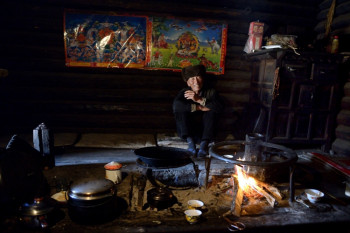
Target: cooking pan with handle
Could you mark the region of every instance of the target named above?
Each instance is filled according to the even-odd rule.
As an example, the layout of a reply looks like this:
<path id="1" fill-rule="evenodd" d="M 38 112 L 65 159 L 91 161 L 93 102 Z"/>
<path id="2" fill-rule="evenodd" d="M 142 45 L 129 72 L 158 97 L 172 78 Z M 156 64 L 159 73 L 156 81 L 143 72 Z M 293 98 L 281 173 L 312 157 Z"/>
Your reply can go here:
<path id="1" fill-rule="evenodd" d="M 145 147 L 133 150 L 135 154 L 138 158 L 143 163 L 149 167 L 158 168 L 173 168 L 183 166 L 193 162 L 191 158 L 191 153 L 185 149 L 169 147 L 157 146 L 152 147 Z"/>

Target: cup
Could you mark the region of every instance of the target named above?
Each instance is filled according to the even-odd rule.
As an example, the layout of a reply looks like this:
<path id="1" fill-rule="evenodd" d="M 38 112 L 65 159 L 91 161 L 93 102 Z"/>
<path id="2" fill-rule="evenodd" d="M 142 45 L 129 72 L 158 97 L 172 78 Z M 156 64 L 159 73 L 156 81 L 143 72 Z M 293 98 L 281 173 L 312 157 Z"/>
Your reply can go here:
<path id="1" fill-rule="evenodd" d="M 122 164 L 121 164 L 117 162 L 113 161 L 104 165 L 105 171 L 105 178 L 108 179 L 117 184 L 121 182 L 122 180 L 122 171 L 121 173 Z"/>
<path id="2" fill-rule="evenodd" d="M 324 194 L 324 193 L 318 190 L 314 189 L 307 189 L 306 188 L 305 193 L 308 199 L 311 203 L 315 203 L 319 201 L 323 198 Z"/>
<path id="3" fill-rule="evenodd" d="M 191 209 L 184 211 L 186 219 L 190 224 L 194 224 L 198 222 L 199 221 L 202 214 L 203 213 L 199 210 Z"/>
<path id="4" fill-rule="evenodd" d="M 191 209 L 195 209 L 199 210 L 203 207 L 204 203 L 202 201 L 198 200 L 189 200 L 187 204 L 188 204 L 188 208 Z"/>

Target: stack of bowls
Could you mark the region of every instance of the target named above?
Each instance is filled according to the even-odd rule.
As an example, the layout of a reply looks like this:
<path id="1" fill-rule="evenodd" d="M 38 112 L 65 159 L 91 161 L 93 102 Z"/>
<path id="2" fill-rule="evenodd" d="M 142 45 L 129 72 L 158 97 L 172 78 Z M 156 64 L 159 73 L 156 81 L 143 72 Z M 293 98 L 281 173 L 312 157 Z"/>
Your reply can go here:
<path id="1" fill-rule="evenodd" d="M 202 201 L 198 200 L 189 200 L 188 203 L 188 210 L 184 211 L 186 219 L 190 224 L 194 224 L 200 221 L 201 215 L 202 215 L 202 211 L 201 210 L 204 204 Z"/>

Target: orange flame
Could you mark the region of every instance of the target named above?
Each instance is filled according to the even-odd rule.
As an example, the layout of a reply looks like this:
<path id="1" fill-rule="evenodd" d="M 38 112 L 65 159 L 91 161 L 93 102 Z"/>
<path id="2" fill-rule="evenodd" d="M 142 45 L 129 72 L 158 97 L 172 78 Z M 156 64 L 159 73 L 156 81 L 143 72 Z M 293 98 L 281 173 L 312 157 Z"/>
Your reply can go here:
<path id="1" fill-rule="evenodd" d="M 254 178 L 247 175 L 242 169 L 242 167 L 238 166 L 236 166 L 236 173 L 239 185 L 242 189 L 244 192 L 248 192 L 251 188 L 249 187 L 253 186 L 256 186 L 257 184 L 257 183 Z"/>

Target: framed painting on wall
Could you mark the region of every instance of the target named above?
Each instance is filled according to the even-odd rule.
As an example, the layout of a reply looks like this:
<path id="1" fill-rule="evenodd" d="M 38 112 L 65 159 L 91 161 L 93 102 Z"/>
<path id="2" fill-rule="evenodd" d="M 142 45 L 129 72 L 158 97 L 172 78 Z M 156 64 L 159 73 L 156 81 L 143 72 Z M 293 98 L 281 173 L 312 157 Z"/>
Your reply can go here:
<path id="1" fill-rule="evenodd" d="M 161 69 L 179 71 L 185 66 L 192 65 L 203 64 L 206 68 L 208 73 L 219 74 L 223 74 L 226 54 L 227 25 L 219 22 L 191 21 L 182 20 L 173 18 L 155 17 L 150 17 L 150 25 L 152 28 L 152 38 L 151 38 L 149 58 L 147 60 L 147 68 L 152 69 Z"/>
<path id="2" fill-rule="evenodd" d="M 64 20 L 64 38 L 65 46 L 66 66 L 87 67 L 133 68 L 144 68 L 146 64 L 147 50 L 147 32 L 147 25 L 148 17 L 142 16 L 114 15 L 83 13 L 66 10 Z"/>

